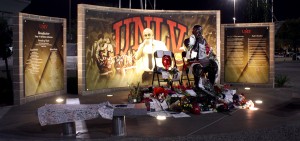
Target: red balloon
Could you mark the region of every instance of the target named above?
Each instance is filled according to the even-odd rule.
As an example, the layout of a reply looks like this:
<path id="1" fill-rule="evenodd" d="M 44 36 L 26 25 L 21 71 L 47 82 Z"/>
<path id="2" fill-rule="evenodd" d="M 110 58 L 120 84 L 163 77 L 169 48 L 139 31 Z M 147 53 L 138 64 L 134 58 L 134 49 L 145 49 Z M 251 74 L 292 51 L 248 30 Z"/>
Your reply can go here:
<path id="1" fill-rule="evenodd" d="M 162 59 L 162 63 L 166 70 L 168 70 L 171 65 L 171 57 L 168 55 L 164 55 Z"/>

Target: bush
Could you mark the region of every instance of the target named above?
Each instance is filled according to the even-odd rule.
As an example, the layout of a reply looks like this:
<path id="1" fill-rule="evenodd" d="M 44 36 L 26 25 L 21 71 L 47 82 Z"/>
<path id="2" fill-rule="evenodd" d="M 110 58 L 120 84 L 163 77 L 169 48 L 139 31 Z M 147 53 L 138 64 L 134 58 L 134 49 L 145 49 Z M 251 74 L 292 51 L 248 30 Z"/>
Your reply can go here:
<path id="1" fill-rule="evenodd" d="M 276 76 L 275 77 L 275 86 L 278 87 L 284 87 L 286 83 L 290 82 L 289 81 L 289 79 L 286 75 L 282 75 L 280 74 Z"/>

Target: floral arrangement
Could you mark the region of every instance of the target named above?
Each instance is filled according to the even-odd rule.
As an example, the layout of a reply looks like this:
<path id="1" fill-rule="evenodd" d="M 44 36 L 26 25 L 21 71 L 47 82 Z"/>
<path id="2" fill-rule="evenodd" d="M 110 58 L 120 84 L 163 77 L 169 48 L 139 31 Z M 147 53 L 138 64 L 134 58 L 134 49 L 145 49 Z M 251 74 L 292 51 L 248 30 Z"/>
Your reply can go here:
<path id="1" fill-rule="evenodd" d="M 231 85 L 227 84 L 222 85 L 218 84 L 213 85 L 209 85 L 209 83 L 204 83 L 205 89 L 197 89 L 192 86 L 187 85 L 185 86 L 181 84 L 165 87 L 157 87 L 141 88 L 139 83 L 129 85 L 130 93 L 128 97 L 129 102 L 134 103 L 139 102 L 143 102 L 147 106 L 147 110 L 149 111 L 165 110 L 169 110 L 177 112 L 183 112 L 195 114 L 207 113 L 216 112 L 230 112 L 231 109 L 236 108 L 242 108 L 249 109 L 254 106 L 254 102 L 246 100 L 244 94 L 236 94 L 236 90 L 231 89 Z M 155 108 L 155 104 L 160 104 L 161 105 Z M 155 103 L 154 108 L 153 107 L 153 103 Z"/>
<path id="2" fill-rule="evenodd" d="M 139 84 L 141 83 L 139 81 L 136 85 L 132 84 L 129 85 L 129 88 L 130 92 L 128 96 L 128 101 L 129 103 L 133 103 L 140 102 L 141 100 L 141 88 Z"/>

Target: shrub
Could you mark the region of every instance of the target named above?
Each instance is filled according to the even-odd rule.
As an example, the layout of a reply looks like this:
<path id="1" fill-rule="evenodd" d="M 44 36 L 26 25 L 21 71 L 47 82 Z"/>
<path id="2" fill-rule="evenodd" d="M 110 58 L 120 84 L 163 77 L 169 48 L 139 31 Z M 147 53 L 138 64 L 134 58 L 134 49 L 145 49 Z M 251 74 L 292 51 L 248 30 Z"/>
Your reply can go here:
<path id="1" fill-rule="evenodd" d="M 280 74 L 276 76 L 275 77 L 275 86 L 278 87 L 284 87 L 286 83 L 290 82 L 289 81 L 289 79 L 286 75 L 282 75 Z"/>

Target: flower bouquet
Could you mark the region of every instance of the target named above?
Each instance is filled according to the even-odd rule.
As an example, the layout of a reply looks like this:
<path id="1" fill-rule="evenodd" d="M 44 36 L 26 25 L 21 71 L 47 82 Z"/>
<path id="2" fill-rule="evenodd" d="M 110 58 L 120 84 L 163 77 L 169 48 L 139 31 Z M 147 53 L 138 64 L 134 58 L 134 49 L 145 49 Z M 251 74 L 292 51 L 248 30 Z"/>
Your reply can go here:
<path id="1" fill-rule="evenodd" d="M 141 82 L 139 82 L 135 85 L 133 84 L 129 85 L 129 88 L 130 92 L 128 96 L 128 102 L 131 103 L 139 103 L 141 100 L 141 89 L 139 83 Z"/>

